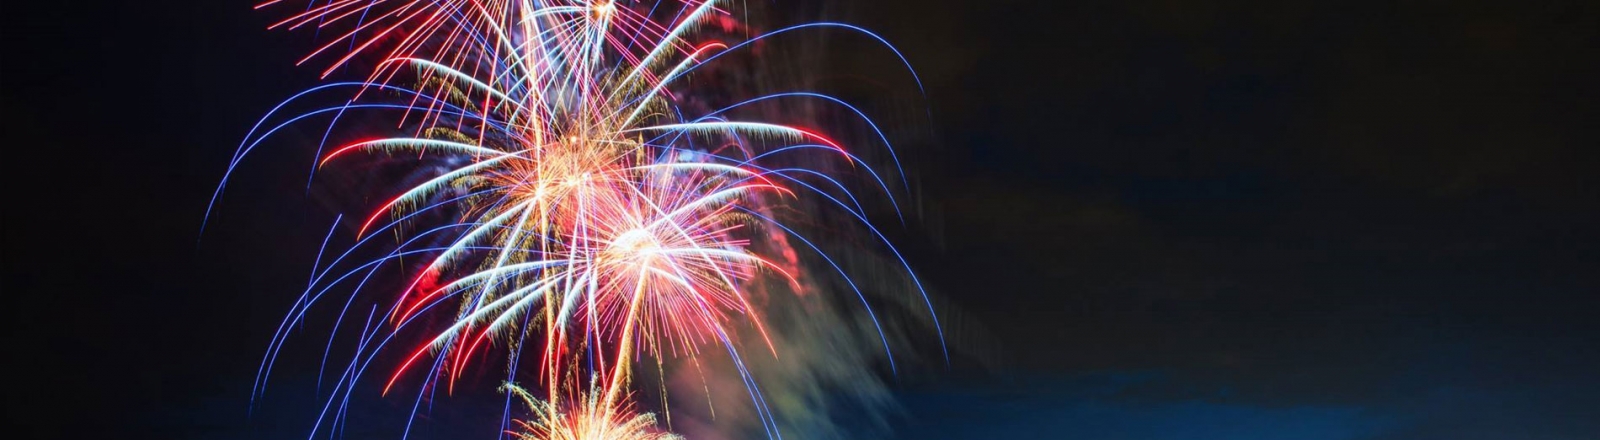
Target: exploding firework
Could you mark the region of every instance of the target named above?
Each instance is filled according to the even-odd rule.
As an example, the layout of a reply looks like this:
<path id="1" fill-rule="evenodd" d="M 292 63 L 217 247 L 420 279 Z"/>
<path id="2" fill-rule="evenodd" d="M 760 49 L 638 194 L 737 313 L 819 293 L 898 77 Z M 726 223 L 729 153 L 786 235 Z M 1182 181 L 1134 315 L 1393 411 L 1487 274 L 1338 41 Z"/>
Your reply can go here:
<path id="1" fill-rule="evenodd" d="M 355 356 L 342 368 L 324 411 L 338 423 L 358 380 L 399 335 L 423 335 L 382 387 L 387 394 L 412 371 L 423 370 L 421 391 L 452 385 L 483 347 L 498 345 L 508 349 L 508 381 L 515 381 L 524 347 L 537 347 L 537 376 L 550 400 L 537 400 L 520 387 L 507 388 L 534 407 L 535 419 L 524 424 L 526 438 L 669 438 L 652 432 L 653 416 L 634 414 L 628 396 L 634 365 L 642 358 L 694 357 L 707 344 L 723 347 L 733 358 L 756 406 L 765 406 L 740 357 L 739 328 L 753 328 L 764 350 L 778 356 L 749 286 L 771 278 L 795 284 L 794 266 L 761 255 L 763 237 L 788 235 L 810 243 L 778 220 L 773 211 L 798 196 L 818 197 L 876 233 L 856 197 L 825 169 L 770 164 L 785 155 L 821 153 L 841 164 L 865 170 L 886 194 L 892 193 L 886 180 L 840 144 L 808 128 L 728 117 L 745 105 L 772 99 L 820 99 L 859 112 L 836 98 L 812 93 L 779 93 L 706 112 L 679 105 L 686 77 L 709 62 L 766 37 L 808 27 L 860 28 L 828 23 L 789 27 L 732 44 L 714 40 L 691 42 L 697 28 L 709 22 L 733 22 L 714 0 L 681 0 L 679 10 L 606 1 L 453 1 L 317 0 L 273 27 L 314 27 L 336 35 L 306 58 L 333 57 L 325 77 L 368 53 L 377 61 L 365 81 L 328 84 L 312 91 L 351 88 L 354 96 L 341 105 L 313 110 L 249 137 L 229 168 L 278 128 L 312 116 L 342 117 L 353 110 L 392 113 L 402 135 L 361 140 L 319 152 L 318 169 L 336 169 L 362 152 L 411 158 L 419 165 L 412 178 L 362 219 L 354 246 L 322 267 L 273 338 L 256 385 L 262 387 L 292 326 L 337 285 L 357 280 L 356 293 L 384 266 L 422 259 L 405 288 L 368 314 Z M 399 240 L 380 257 L 359 263 L 355 251 L 388 234 Z M 353 293 L 335 322 L 335 335 L 348 317 Z M 575 397 L 569 391 L 578 377 L 590 385 Z M 417 227 L 426 217 L 449 220 Z"/>
<path id="2" fill-rule="evenodd" d="M 531 415 L 530 419 L 514 421 L 518 428 L 510 432 L 520 440 L 681 440 L 678 436 L 656 430 L 656 419 L 653 414 L 634 412 L 630 405 L 607 405 L 601 396 L 609 393 L 594 387 L 570 400 L 569 404 L 561 405 L 536 398 L 526 390 L 514 385 L 505 385 L 506 390 L 520 399 L 529 407 Z"/>

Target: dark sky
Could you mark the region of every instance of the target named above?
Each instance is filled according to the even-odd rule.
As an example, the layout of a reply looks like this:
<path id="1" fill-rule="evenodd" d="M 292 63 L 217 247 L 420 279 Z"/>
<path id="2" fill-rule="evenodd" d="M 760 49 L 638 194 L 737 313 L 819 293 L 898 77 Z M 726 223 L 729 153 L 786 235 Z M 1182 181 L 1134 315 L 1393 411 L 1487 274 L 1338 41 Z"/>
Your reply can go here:
<path id="1" fill-rule="evenodd" d="M 926 82 L 936 140 L 907 151 L 924 211 L 902 238 L 915 267 L 965 328 L 954 337 L 989 366 L 900 383 L 903 438 L 1260 439 L 1576 439 L 1600 437 L 1600 247 L 1599 113 L 1600 5 L 1583 1 L 1513 2 L 946 1 L 865 1 L 826 15 L 875 29 L 900 46 Z M 329 216 L 304 198 L 304 154 L 265 155 L 247 167 L 202 246 L 195 243 L 206 201 L 240 138 L 272 104 L 315 83 L 314 68 L 290 65 L 310 48 L 309 36 L 263 30 L 274 17 L 241 1 L 4 4 L 5 203 L 3 296 L 7 299 L 7 413 L 35 437 L 256 438 L 304 432 L 287 420 L 246 422 L 244 398 L 271 325 L 302 286 Z M 862 75 L 898 82 L 887 69 Z"/>

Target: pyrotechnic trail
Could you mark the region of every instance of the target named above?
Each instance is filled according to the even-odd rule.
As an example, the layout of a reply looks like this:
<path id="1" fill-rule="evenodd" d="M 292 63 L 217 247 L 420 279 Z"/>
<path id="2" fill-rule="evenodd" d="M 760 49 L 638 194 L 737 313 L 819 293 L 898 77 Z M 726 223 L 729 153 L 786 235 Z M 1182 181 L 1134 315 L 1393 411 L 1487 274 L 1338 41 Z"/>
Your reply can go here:
<path id="1" fill-rule="evenodd" d="M 366 112 L 393 122 L 395 134 L 318 149 L 317 172 L 335 172 L 364 153 L 403 157 L 416 164 L 406 183 L 361 218 L 354 245 L 328 260 L 319 255 L 312 280 L 275 332 L 258 373 L 256 394 L 263 389 L 291 329 L 329 296 L 349 289 L 322 357 L 336 377 L 312 435 L 343 423 L 355 387 L 387 350 L 408 350 L 383 383 L 384 395 L 419 381 L 412 418 L 426 396 L 453 385 L 487 347 L 499 345 L 507 353 L 506 398 L 520 397 L 535 413 L 515 432 L 527 439 L 664 439 L 651 415 L 634 411 L 633 373 L 640 361 L 696 357 L 708 343 L 728 351 L 770 436 L 780 437 L 765 399 L 740 360 L 751 343 L 764 355 L 778 356 L 748 286 L 768 279 L 797 284 L 796 267 L 760 254 L 773 246 L 757 230 L 768 227 L 810 243 L 771 213 L 797 197 L 816 197 L 860 222 L 896 256 L 900 255 L 869 222 L 855 194 L 825 169 L 768 164 L 782 156 L 823 152 L 841 165 L 865 171 L 892 202 L 893 177 L 886 179 L 843 146 L 814 129 L 728 117 L 747 105 L 771 99 L 811 99 L 842 106 L 868 122 L 893 158 L 892 146 L 864 113 L 831 96 L 801 91 L 761 96 L 691 118 L 679 98 L 696 92 L 682 80 L 709 62 L 767 37 L 806 28 L 847 30 L 883 40 L 857 27 L 826 22 L 787 28 L 734 43 L 697 38 L 705 23 L 731 23 L 734 16 L 715 0 L 647 3 L 477 0 L 313 0 L 270 28 L 312 28 L 329 37 L 300 62 L 327 59 L 324 78 L 372 59 L 365 80 L 324 85 L 295 96 L 268 114 L 247 136 L 228 166 L 228 176 L 267 136 L 309 118 L 331 118 L 330 135 L 348 113 Z M 384 266 L 410 272 L 403 290 L 363 311 L 355 297 Z M 356 352 L 345 363 L 329 365 L 335 336 L 361 322 Z M 326 93 L 346 93 L 342 104 L 295 113 L 285 109 Z M 546 399 L 515 385 L 523 368 L 532 371 Z M 740 341 L 741 329 L 753 329 L 760 340 Z M 363 261 L 360 256 L 378 246 L 383 256 Z M 529 347 L 539 355 L 529 363 L 520 358 Z M 226 175 L 212 199 L 213 207 L 228 181 Z M 884 355 L 894 362 L 887 338 Z M 282 7 L 274 0 L 256 7 Z"/>

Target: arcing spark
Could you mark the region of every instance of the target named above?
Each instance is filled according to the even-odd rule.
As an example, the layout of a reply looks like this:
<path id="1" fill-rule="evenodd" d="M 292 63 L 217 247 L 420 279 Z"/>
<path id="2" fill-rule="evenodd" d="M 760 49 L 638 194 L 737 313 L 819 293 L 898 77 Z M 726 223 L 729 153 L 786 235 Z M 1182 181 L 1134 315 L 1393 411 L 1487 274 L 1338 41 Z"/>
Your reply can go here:
<path id="1" fill-rule="evenodd" d="M 651 419 L 623 415 L 634 364 L 646 353 L 657 360 L 695 353 L 705 342 L 723 345 L 740 366 L 733 326 L 749 323 L 777 357 L 747 286 L 769 273 L 793 280 L 792 270 L 759 255 L 756 229 L 769 224 L 793 235 L 769 213 L 786 200 L 808 192 L 828 199 L 863 223 L 867 218 L 852 194 L 823 170 L 761 166 L 761 160 L 779 153 L 829 150 L 843 162 L 857 167 L 856 157 L 835 142 L 812 131 L 787 125 L 726 119 L 722 113 L 744 104 L 777 97 L 818 98 L 852 107 L 824 94 L 790 93 L 758 98 L 688 120 L 676 100 L 683 78 L 708 61 L 751 43 L 688 42 L 697 26 L 712 19 L 731 20 L 713 0 L 686 0 L 671 22 L 654 19 L 656 9 L 605 1 L 405 0 L 320 0 L 273 27 L 329 29 L 337 35 L 305 59 L 323 56 L 342 45 L 346 50 L 323 74 L 330 74 L 365 53 L 383 53 L 353 99 L 336 110 L 393 109 L 407 135 L 352 142 L 318 159 L 319 168 L 337 167 L 340 158 L 362 152 L 411 155 L 444 168 L 397 192 L 362 222 L 357 247 L 430 211 L 454 216 L 452 223 L 412 235 L 384 257 L 334 277 L 354 248 L 322 268 L 275 336 L 262 370 L 263 381 L 291 326 L 337 283 L 409 255 L 429 257 L 381 317 L 388 331 L 363 331 L 357 355 L 344 367 L 327 408 L 342 407 L 374 357 L 402 331 L 438 320 L 418 318 L 448 313 L 447 324 L 429 330 L 385 384 L 385 393 L 416 367 L 426 366 L 422 390 L 452 383 L 484 345 L 508 346 L 514 367 L 524 345 L 542 347 L 538 375 L 552 401 L 571 394 L 563 387 L 590 378 L 577 419 L 559 415 L 556 404 L 539 404 L 518 387 L 510 389 L 546 413 L 533 427 L 539 438 L 590 438 L 591 429 L 646 432 L 628 428 Z M 749 384 L 759 414 L 767 414 L 758 389 Z M 841 194 L 810 184 L 822 179 Z M 229 171 L 257 142 L 237 153 Z M 868 169 L 886 192 L 884 181 Z"/>

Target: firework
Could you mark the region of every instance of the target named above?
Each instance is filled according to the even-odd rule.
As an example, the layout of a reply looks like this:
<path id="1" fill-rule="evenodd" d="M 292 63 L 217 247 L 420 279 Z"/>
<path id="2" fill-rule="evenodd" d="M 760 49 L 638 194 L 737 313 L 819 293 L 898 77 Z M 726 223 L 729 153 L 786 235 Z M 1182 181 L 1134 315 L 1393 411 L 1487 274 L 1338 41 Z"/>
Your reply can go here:
<path id="1" fill-rule="evenodd" d="M 482 349 L 496 344 L 509 350 L 508 382 L 515 380 L 524 346 L 538 347 L 537 375 L 550 399 L 542 402 L 518 386 L 507 389 L 535 408 L 536 418 L 524 424 L 526 438 L 670 438 L 651 432 L 653 417 L 631 413 L 629 386 L 634 366 L 641 358 L 693 357 L 709 343 L 730 352 L 758 408 L 765 405 L 740 360 L 739 325 L 753 328 L 765 350 L 777 355 L 748 286 L 772 277 L 796 284 L 794 268 L 758 254 L 761 227 L 792 235 L 794 230 L 774 220 L 773 209 L 803 194 L 822 198 L 878 235 L 849 189 L 820 169 L 764 166 L 776 156 L 822 151 L 840 163 L 864 169 L 887 195 L 886 180 L 840 145 L 810 129 L 725 116 L 743 105 L 775 98 L 818 98 L 862 113 L 832 97 L 810 93 L 783 93 L 753 99 L 691 118 L 678 103 L 683 78 L 710 61 L 767 36 L 811 26 L 854 27 L 826 23 L 787 28 L 735 44 L 689 40 L 707 21 L 731 22 L 716 1 L 682 0 L 675 15 L 647 5 L 576 1 L 318 0 L 273 27 L 324 29 L 335 36 L 304 59 L 332 58 L 325 77 L 368 53 L 377 61 L 364 81 L 323 86 L 312 91 L 351 87 L 355 95 L 342 105 L 313 110 L 247 139 L 229 170 L 264 138 L 284 126 L 314 115 L 342 116 L 350 110 L 392 111 L 402 135 L 353 142 L 319 153 L 318 169 L 336 169 L 362 152 L 409 157 L 429 165 L 362 219 L 356 244 L 323 267 L 274 335 L 256 385 L 262 388 L 290 327 L 337 285 L 360 279 L 356 292 L 383 266 L 423 258 L 404 290 L 368 313 L 355 356 L 342 367 L 324 411 L 337 424 L 356 382 L 400 334 L 424 335 L 385 382 L 387 394 L 411 372 L 421 370 L 422 391 L 453 383 Z M 354 251 L 384 234 L 402 238 L 380 258 L 357 264 Z M 425 214 L 451 220 L 410 230 Z M 574 378 L 588 378 L 584 393 L 571 394 Z M 351 301 L 346 300 L 334 332 L 346 321 Z"/>
<path id="2" fill-rule="evenodd" d="M 634 412 L 630 405 L 607 405 L 600 396 L 609 393 L 596 388 L 599 384 L 593 384 L 588 392 L 570 399 L 570 403 L 563 405 L 539 399 L 521 387 L 507 384 L 504 388 L 524 402 L 529 407 L 532 417 L 526 420 L 516 420 L 517 428 L 510 433 L 520 440 L 682 440 L 677 436 L 655 430 L 656 420 L 653 414 Z"/>

